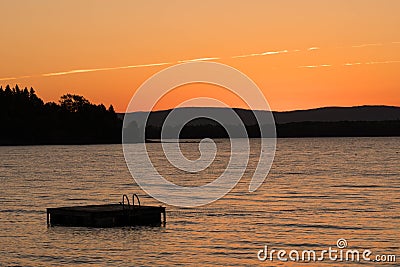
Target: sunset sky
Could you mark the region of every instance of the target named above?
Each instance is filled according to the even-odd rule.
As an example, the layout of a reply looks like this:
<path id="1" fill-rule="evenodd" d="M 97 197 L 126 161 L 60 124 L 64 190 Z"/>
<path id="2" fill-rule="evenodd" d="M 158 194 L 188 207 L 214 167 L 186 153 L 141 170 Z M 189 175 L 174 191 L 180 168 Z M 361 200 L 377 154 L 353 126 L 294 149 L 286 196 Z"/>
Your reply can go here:
<path id="1" fill-rule="evenodd" d="M 147 0 L 141 1 L 72 0 L 37 0 L 33 1 L 11 0 L 1 0 L 0 5 L 1 14 L 0 35 L 0 85 L 14 85 L 34 87 L 40 97 L 46 101 L 57 101 L 62 94 L 69 93 L 81 94 L 94 103 L 113 104 L 117 111 L 124 112 L 135 91 L 147 79 L 159 71 L 185 60 L 205 58 L 232 66 L 248 76 L 260 87 L 273 110 L 292 110 L 325 106 L 384 105 L 400 106 L 400 0 L 337 0 L 333 1 L 311 0 L 274 0 L 244 1 L 224 0 L 180 1 Z M 235 107 L 243 107 L 243 103 L 225 89 L 203 84 L 181 86 L 160 100 L 155 109 L 172 108 L 185 100 L 200 96 L 213 97 L 222 100 Z"/>

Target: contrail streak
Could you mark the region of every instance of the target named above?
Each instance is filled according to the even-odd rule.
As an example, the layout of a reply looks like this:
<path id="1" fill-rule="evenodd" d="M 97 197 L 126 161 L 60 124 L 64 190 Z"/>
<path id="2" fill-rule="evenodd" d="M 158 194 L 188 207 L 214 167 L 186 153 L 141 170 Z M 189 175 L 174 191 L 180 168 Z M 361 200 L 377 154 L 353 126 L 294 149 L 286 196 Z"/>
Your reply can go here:
<path id="1" fill-rule="evenodd" d="M 354 48 L 360 48 L 374 46 L 383 46 L 383 44 L 381 43 L 372 43 L 368 44 L 364 44 L 351 46 Z"/>
<path id="2" fill-rule="evenodd" d="M 362 62 L 346 63 L 341 66 L 353 66 L 366 65 L 383 64 L 387 64 L 400 63 L 400 59 L 399 61 L 376 61 L 368 62 L 360 63 Z M 306 68 L 313 69 L 323 67 L 333 67 L 334 65 L 327 64 L 324 64 L 320 65 L 311 65 L 299 66 L 296 68 Z M 339 64 L 338 66 L 340 66 Z"/>
<path id="3" fill-rule="evenodd" d="M 372 64 L 389 64 L 396 63 L 400 63 L 400 61 L 377 61 L 373 62 L 370 62 L 364 63 L 369 65 Z"/>
<path id="4" fill-rule="evenodd" d="M 330 67 L 333 65 L 327 64 L 323 64 L 321 65 L 313 65 L 299 66 L 296 68 L 313 68 L 326 67 Z"/>
<path id="5" fill-rule="evenodd" d="M 161 63 L 143 64 L 138 65 L 134 65 L 117 67 L 100 68 L 88 69 L 71 70 L 71 71 L 58 72 L 42 74 L 41 76 L 47 77 L 50 76 L 55 76 L 71 74 L 78 73 L 83 73 L 92 72 L 103 71 L 114 70 L 127 69 L 134 68 L 147 67 L 156 66 L 169 65 L 174 64 L 171 62 L 165 62 Z"/>
<path id="6" fill-rule="evenodd" d="M 145 64 L 134 65 L 115 67 L 100 68 L 88 69 L 81 69 L 66 71 L 58 72 L 46 73 L 38 75 L 29 75 L 25 76 L 13 77 L 0 78 L 0 81 L 11 80 L 15 80 L 27 78 L 38 77 L 45 77 L 58 76 L 71 74 L 82 73 L 94 72 L 101 71 L 117 70 L 134 68 L 149 67 L 155 66 L 170 65 L 175 64 L 175 62 L 165 62 L 161 63 L 157 63 Z"/>
<path id="7" fill-rule="evenodd" d="M 361 65 L 364 63 L 357 62 L 355 63 L 348 63 L 342 64 L 345 66 L 350 66 Z"/>
<path id="8" fill-rule="evenodd" d="M 269 51 L 261 53 L 256 53 L 243 55 L 233 56 L 230 58 L 244 58 L 248 57 L 261 56 L 272 55 L 288 53 L 290 51 L 286 50 L 283 50 L 279 51 Z"/>
<path id="9" fill-rule="evenodd" d="M 358 62 L 354 63 L 347 63 L 343 65 L 348 66 L 363 65 L 363 64 L 366 65 L 383 64 L 387 64 L 400 63 L 400 61 L 396 61 L 396 60 L 394 61 L 374 61 L 362 63 Z"/>
<path id="10" fill-rule="evenodd" d="M 133 65 L 114 67 L 97 68 L 89 69 L 80 69 L 64 71 L 47 73 L 35 75 L 20 76 L 14 77 L 8 77 L 0 78 L 0 81 L 9 81 L 27 78 L 38 77 L 46 77 L 66 75 L 72 74 L 105 71 L 126 69 L 148 67 L 168 65 L 172 65 L 178 63 L 193 62 L 215 60 L 222 60 L 225 58 L 213 57 L 202 57 L 204 58 L 199 58 L 169 62 L 156 63 Z M 310 47 L 303 50 L 296 49 L 294 50 L 286 50 L 268 51 L 260 53 L 256 53 L 241 55 L 239 55 L 228 57 L 232 59 L 263 56 L 284 54 L 298 52 L 308 52 L 316 50 L 320 50 L 322 48 L 314 46 L 315 47 Z M 363 63 L 359 62 L 351 63 L 346 63 L 342 65 L 346 66 L 366 65 L 377 64 L 385 64 L 400 63 L 400 61 L 377 61 L 375 62 L 367 62 Z M 350 47 L 356 48 L 360 48 L 374 46 L 383 46 L 383 43 L 368 43 L 364 44 L 354 45 Z M 321 65 L 313 65 L 299 66 L 296 68 L 309 68 L 330 67 L 333 65 L 326 64 Z M 393 44 L 400 44 L 400 42 L 390 42 Z"/>
<path id="11" fill-rule="evenodd" d="M 14 80 L 19 78 L 17 77 L 7 77 L 5 78 L 0 78 L 0 81 Z"/>
<path id="12" fill-rule="evenodd" d="M 39 75 L 28 75 L 24 76 L 12 77 L 0 78 L 0 81 L 9 80 L 15 80 L 27 78 L 30 78 L 38 76 Z"/>
<path id="13" fill-rule="evenodd" d="M 214 57 L 207 57 L 205 58 L 198 58 L 194 59 L 186 60 L 177 61 L 177 63 L 193 62 L 203 61 L 214 60 L 218 60 L 222 58 Z"/>

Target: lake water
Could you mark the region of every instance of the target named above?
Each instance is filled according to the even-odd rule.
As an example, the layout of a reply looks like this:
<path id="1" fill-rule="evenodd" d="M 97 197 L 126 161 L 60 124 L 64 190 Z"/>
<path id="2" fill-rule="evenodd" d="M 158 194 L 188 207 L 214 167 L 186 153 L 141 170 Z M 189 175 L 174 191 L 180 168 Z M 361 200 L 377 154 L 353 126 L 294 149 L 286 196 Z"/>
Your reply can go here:
<path id="1" fill-rule="evenodd" d="M 377 254 L 396 255 L 398 265 L 400 260 L 400 138 L 307 138 L 303 139 L 278 139 L 275 159 L 270 173 L 262 186 L 254 194 L 247 191 L 250 179 L 252 165 L 257 159 L 250 158 L 249 170 L 235 188 L 222 199 L 200 208 L 179 208 L 167 206 L 167 227 L 142 227 L 103 229 L 46 227 L 46 207 L 92 204 L 118 203 L 123 193 L 138 193 L 143 205 L 161 205 L 148 196 L 135 185 L 125 163 L 121 145 L 0 147 L 0 266 L 58 266 L 66 264 L 76 266 L 149 266 L 172 265 L 217 266 L 282 265 L 304 266 L 304 262 L 259 261 L 256 254 L 267 245 L 269 249 L 300 250 L 322 250 L 335 247 L 338 239 L 347 239 L 348 249 L 372 250 L 371 260 Z M 158 144 L 148 144 L 154 162 L 161 172 L 169 173 L 173 182 L 184 185 L 199 185 L 220 173 L 224 167 L 229 145 L 228 140 L 220 140 L 218 146 L 219 164 L 212 165 L 212 169 L 193 176 L 177 171 L 171 171 L 161 152 Z M 311 266 L 353 264 L 353 266 L 366 262 L 344 262 L 326 260 L 307 264 Z M 197 144 L 189 143 L 181 147 L 189 158 L 198 156 Z M 371 266 L 386 266 L 382 263 L 369 262 Z M 397 263 L 386 263 L 388 267 Z"/>

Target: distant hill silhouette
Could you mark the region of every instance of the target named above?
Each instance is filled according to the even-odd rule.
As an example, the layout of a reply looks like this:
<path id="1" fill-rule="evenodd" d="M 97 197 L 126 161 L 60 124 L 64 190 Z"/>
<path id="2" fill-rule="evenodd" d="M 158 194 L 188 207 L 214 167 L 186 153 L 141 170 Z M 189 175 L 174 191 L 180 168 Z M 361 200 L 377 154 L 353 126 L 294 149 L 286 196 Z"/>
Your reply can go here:
<path id="1" fill-rule="evenodd" d="M 327 122 L 350 121 L 381 121 L 400 120 L 400 107 L 388 106 L 358 106 L 354 107 L 328 107 L 305 110 L 300 110 L 284 112 L 274 112 L 276 123 L 280 124 L 296 122 L 312 121 Z"/>
<path id="2" fill-rule="evenodd" d="M 281 112 L 274 111 L 273 114 L 276 124 L 281 124 L 297 122 L 329 122 L 352 121 L 391 121 L 400 120 L 400 107 L 390 106 L 358 106 L 354 107 L 327 107 L 305 110 L 301 110 Z M 151 111 L 149 117 L 148 125 L 153 126 L 160 126 L 172 110 Z M 195 107 L 193 108 L 182 108 L 176 109 L 177 112 L 190 113 L 194 116 L 204 109 L 212 110 L 216 114 L 226 114 L 225 117 L 231 116 L 230 112 L 225 108 L 213 108 Z M 252 110 L 238 109 L 234 109 L 247 126 L 257 124 Z M 134 120 L 137 122 L 142 122 L 150 112 L 133 112 L 128 114 L 129 120 Z M 120 113 L 118 115 L 122 120 L 125 115 Z M 256 113 L 261 113 L 265 111 L 253 111 Z"/>
<path id="3" fill-rule="evenodd" d="M 273 112 L 278 137 L 332 137 L 336 136 L 340 137 L 353 136 L 400 136 L 400 107 L 386 106 L 361 106 L 357 107 L 329 107 L 306 110 L 302 110 L 285 112 Z M 182 130 L 179 138 L 202 138 L 206 137 L 215 138 L 224 138 L 228 137 L 226 131 L 217 123 L 209 119 L 199 118 L 188 123 Z M 144 112 L 137 112 L 126 114 L 126 120 L 127 124 L 135 122 L 135 125 L 144 125 L 147 115 L 146 138 L 153 139 L 160 139 L 161 126 L 172 110 L 162 110 L 164 111 Z M 206 111 L 226 118 L 227 124 L 234 127 L 236 122 L 230 117 L 233 117 L 229 110 L 225 108 L 212 108 L 195 107 L 191 108 L 181 108 L 173 110 L 180 116 L 187 115 L 194 117 Z M 243 122 L 250 137 L 260 137 L 260 132 L 254 114 L 266 112 L 264 111 L 255 111 L 240 109 L 234 109 Z M 168 126 L 175 127 L 180 127 L 179 123 L 173 124 Z M 270 125 L 261 125 L 266 130 Z M 125 117 L 121 113 L 120 118 Z"/>

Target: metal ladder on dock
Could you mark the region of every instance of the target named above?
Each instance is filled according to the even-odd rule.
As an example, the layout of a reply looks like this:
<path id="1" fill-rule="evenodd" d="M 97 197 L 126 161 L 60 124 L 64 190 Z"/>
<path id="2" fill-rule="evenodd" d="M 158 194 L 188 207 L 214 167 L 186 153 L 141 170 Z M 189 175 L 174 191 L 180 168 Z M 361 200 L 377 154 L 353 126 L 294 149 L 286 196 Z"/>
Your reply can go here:
<path id="1" fill-rule="evenodd" d="M 130 201 L 128 195 L 124 194 L 123 194 L 122 198 L 122 202 L 119 203 L 122 205 L 122 206 L 125 211 L 125 198 L 127 202 L 127 206 L 129 210 L 131 206 L 130 203 Z M 133 193 L 132 196 L 132 207 L 135 208 L 135 197 L 137 200 L 139 208 L 141 205 L 140 200 L 137 194 Z"/>
<path id="2" fill-rule="evenodd" d="M 125 215 L 129 221 L 131 217 L 132 218 L 135 218 L 135 197 L 137 200 L 138 205 L 136 205 L 136 206 L 140 208 L 141 207 L 141 203 L 139 197 L 136 193 L 133 193 L 132 196 L 132 206 L 130 205 L 130 201 L 128 195 L 124 194 L 123 194 L 122 198 L 122 202 L 119 203 L 123 206 L 122 207 L 124 212 L 125 212 Z M 161 222 L 165 227 L 166 223 L 166 214 L 165 209 L 164 212 L 162 214 L 162 220 Z M 125 201 L 125 199 L 127 204 L 126 206 Z M 127 205 L 127 209 L 126 207 Z"/>

